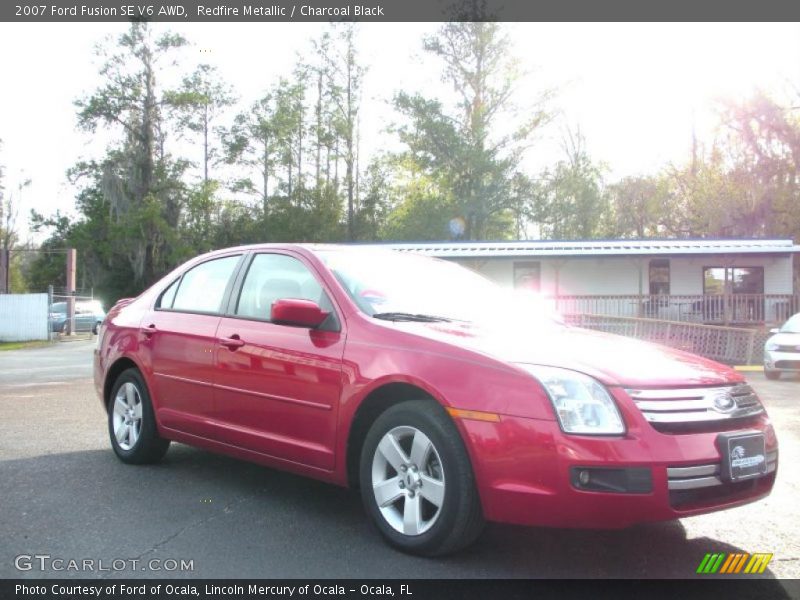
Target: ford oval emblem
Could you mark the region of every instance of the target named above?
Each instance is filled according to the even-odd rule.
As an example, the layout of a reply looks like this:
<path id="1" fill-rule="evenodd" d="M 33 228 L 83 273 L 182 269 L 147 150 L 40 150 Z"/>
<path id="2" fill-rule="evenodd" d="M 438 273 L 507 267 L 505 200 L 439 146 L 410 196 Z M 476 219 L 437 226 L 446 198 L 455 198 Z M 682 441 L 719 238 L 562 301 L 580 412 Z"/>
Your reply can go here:
<path id="1" fill-rule="evenodd" d="M 732 395 L 728 392 L 716 394 L 713 400 L 713 407 L 717 412 L 726 413 L 730 412 L 736 408 L 736 402 Z"/>

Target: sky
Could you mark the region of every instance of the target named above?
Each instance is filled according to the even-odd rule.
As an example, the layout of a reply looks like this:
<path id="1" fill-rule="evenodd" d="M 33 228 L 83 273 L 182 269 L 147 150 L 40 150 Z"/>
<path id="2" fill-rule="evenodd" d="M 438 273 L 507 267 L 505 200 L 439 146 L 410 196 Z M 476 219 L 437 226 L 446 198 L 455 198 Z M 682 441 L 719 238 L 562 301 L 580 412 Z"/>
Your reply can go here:
<path id="1" fill-rule="evenodd" d="M 550 106 L 557 117 L 538 134 L 524 164 L 533 174 L 561 159 L 565 131 L 580 129 L 591 157 L 606 164 L 609 182 L 628 175 L 652 173 L 667 165 L 686 161 L 694 129 L 701 140 L 714 136 L 715 110 L 723 99 L 742 100 L 758 88 L 789 104 L 800 104 L 800 24 L 506 23 L 515 54 L 526 74 L 514 97 L 523 110 L 545 89 L 557 90 Z M 65 171 L 79 160 L 102 155 L 109 138 L 102 135 L 93 136 L 76 130 L 74 100 L 92 92 L 99 85 L 98 62 L 92 51 L 107 35 L 115 37 L 127 27 L 122 23 L 0 23 L 0 140 L 0 163 L 6 167 L 5 188 L 15 195 L 19 209 L 18 225 L 24 239 L 42 240 L 28 231 L 27 216 L 32 208 L 49 215 L 57 209 L 74 216 L 75 189 L 66 179 Z M 194 44 L 180 56 L 187 71 L 199 61 L 214 64 L 239 95 L 242 109 L 251 103 L 281 75 L 288 75 L 297 58 L 327 26 L 321 23 L 184 23 L 155 25 L 156 29 L 178 31 Z M 422 52 L 421 37 L 436 30 L 439 24 L 373 23 L 359 25 L 358 41 L 361 57 L 368 68 L 363 87 L 362 124 L 362 156 L 392 145 L 385 129 L 395 117 L 389 102 L 397 89 L 447 96 L 453 90 L 440 81 L 441 65 Z M 20 191 L 18 185 L 29 178 L 32 184 Z"/>

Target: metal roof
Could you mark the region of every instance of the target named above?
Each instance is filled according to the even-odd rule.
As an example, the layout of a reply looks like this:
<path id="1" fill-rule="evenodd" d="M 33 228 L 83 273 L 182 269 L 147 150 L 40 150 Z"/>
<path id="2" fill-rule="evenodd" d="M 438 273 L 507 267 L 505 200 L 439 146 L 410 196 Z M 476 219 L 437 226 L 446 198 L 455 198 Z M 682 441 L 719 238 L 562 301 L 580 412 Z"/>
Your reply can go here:
<path id="1" fill-rule="evenodd" d="M 633 255 L 696 255 L 719 254 L 784 254 L 800 252 L 800 245 L 795 245 L 791 239 L 737 239 L 697 240 L 603 240 L 581 241 L 551 241 L 547 240 L 496 242 L 452 242 L 396 243 L 381 244 L 380 247 L 438 257 L 466 258 L 475 257 L 511 257 Z"/>

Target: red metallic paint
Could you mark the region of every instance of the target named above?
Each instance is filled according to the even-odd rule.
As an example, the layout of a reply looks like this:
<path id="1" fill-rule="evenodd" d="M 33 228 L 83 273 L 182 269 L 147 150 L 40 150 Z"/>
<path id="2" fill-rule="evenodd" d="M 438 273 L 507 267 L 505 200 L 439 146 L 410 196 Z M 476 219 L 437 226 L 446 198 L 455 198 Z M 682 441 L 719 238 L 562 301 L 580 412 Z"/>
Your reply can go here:
<path id="1" fill-rule="evenodd" d="M 459 419 L 455 421 L 471 459 L 485 516 L 489 520 L 527 525 L 612 528 L 703 513 L 756 500 L 768 494 L 775 476 L 762 478 L 754 491 L 714 503 L 691 505 L 679 511 L 669 507 L 665 467 L 719 462 L 714 433 L 670 435 L 657 432 L 635 407 L 623 387 L 672 387 L 740 382 L 743 376 L 729 367 L 684 352 L 575 328 L 553 332 L 487 331 L 468 325 L 379 321 L 362 313 L 315 254 L 313 246 L 261 245 L 210 253 L 190 261 L 134 299 L 119 303 L 108 313 L 95 356 L 95 386 L 102 400 L 108 374 L 121 359 L 134 362 L 150 388 L 160 434 L 167 438 L 342 485 L 348 485 L 346 458 L 351 424 L 361 403 L 374 391 L 392 382 L 414 385 L 444 406 L 500 414 L 499 422 Z M 157 295 L 182 272 L 209 257 L 248 252 L 276 252 L 294 256 L 310 267 L 333 300 L 341 331 L 321 331 L 236 318 L 154 310 Z M 627 427 L 625 435 L 604 437 L 563 434 L 543 387 L 515 363 L 543 364 L 581 371 L 605 383 L 615 398 Z M 648 494 L 620 494 L 580 491 L 570 486 L 569 466 L 651 466 L 655 491 Z M 764 415 L 747 425 L 765 432 L 768 452 L 777 449 L 777 439 L 768 418 Z M 242 345 L 221 345 L 224 339 L 241 339 Z M 146 333 L 152 323 L 157 331 Z"/>
<path id="2" fill-rule="evenodd" d="M 317 303 L 308 300 L 298 299 L 279 299 L 273 303 L 271 310 L 271 320 L 278 323 L 312 328 L 319 327 L 330 313 L 322 310 Z"/>
<path id="3" fill-rule="evenodd" d="M 344 336 L 339 332 L 323 331 L 224 317 L 217 332 L 220 337 L 238 336 L 246 344 L 237 350 L 219 346 L 215 350 L 216 438 L 229 444 L 252 449 L 265 454 L 329 470 L 333 470 L 337 427 L 336 418 L 342 386 L 341 367 L 345 347 Z"/>

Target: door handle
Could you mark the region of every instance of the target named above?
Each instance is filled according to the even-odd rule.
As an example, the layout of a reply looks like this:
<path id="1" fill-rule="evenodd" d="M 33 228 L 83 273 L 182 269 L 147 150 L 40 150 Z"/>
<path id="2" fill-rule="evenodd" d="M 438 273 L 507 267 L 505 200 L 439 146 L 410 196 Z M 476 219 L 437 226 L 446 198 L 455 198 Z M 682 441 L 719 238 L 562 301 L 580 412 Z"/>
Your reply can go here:
<path id="1" fill-rule="evenodd" d="M 241 347 L 245 345 L 245 342 L 235 333 L 234 335 L 228 338 L 223 338 L 219 340 L 219 344 L 226 347 L 231 350 L 234 350 Z"/>
<path id="2" fill-rule="evenodd" d="M 145 337 L 149 338 L 157 332 L 157 327 L 153 324 L 151 324 L 146 327 L 142 328 L 141 330 Z"/>

